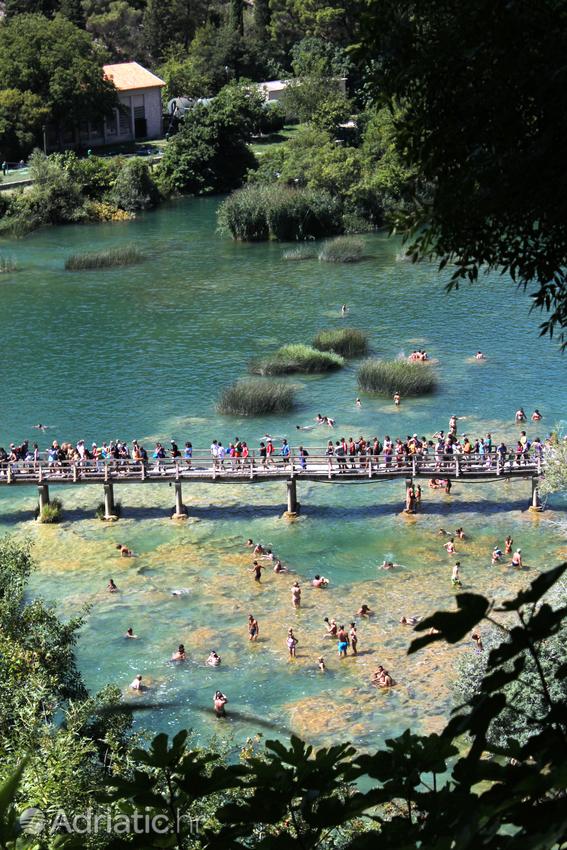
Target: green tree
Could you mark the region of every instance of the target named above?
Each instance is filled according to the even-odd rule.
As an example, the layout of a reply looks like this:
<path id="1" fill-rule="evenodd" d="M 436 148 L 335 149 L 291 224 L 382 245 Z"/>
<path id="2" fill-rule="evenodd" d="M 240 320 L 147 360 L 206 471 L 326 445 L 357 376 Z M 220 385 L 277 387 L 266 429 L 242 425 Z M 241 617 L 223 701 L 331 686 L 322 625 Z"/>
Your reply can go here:
<path id="1" fill-rule="evenodd" d="M 369 3 L 361 25 L 362 47 L 357 56 L 361 64 L 380 59 L 372 65 L 373 92 L 378 100 L 408 104 L 396 127 L 397 146 L 406 165 L 416 168 L 433 189 L 430 203 L 398 221 L 398 229 L 414 237 L 415 257 L 438 258 L 442 265 L 453 264 L 452 287 L 464 280 L 477 281 L 481 269 L 498 269 L 523 287 L 531 287 L 534 304 L 548 311 L 541 333 L 558 331 L 562 341 L 567 343 L 567 233 L 565 229 L 567 190 L 562 146 L 567 130 L 567 94 L 562 71 L 567 44 L 567 14 L 564 4 L 542 0 L 507 3 L 463 3 L 458 0 L 433 0 L 419 5 L 408 0 L 375 0 Z"/>
<path id="2" fill-rule="evenodd" d="M 244 36 L 244 4 L 243 0 L 230 0 L 230 14 L 229 16 L 231 28 L 241 36 Z"/>
<path id="3" fill-rule="evenodd" d="M 117 96 L 113 85 L 103 78 L 101 56 L 92 43 L 90 36 L 59 14 L 51 21 L 43 16 L 24 14 L 16 17 L 0 29 L 0 88 L 13 88 L 39 96 L 47 110 L 48 120 L 57 130 L 60 135 L 65 127 L 73 127 L 83 120 L 101 121 L 117 103 Z"/>
<path id="4" fill-rule="evenodd" d="M 0 94 L 0 149 L 3 158 L 9 161 L 18 161 L 22 158 L 26 159 L 33 148 L 41 139 L 41 129 L 47 117 L 47 110 L 39 96 L 28 91 L 22 92 L 16 89 L 1 89 Z"/>
<path id="5" fill-rule="evenodd" d="M 103 0 L 99 2 L 90 0 L 85 4 L 86 20 L 86 28 L 109 52 L 112 59 L 117 60 L 128 60 L 141 55 L 142 49 L 142 37 L 140 31 L 140 27 L 143 14 L 142 10 L 134 7 L 126 0 Z"/>
<path id="6" fill-rule="evenodd" d="M 82 0 L 59 0 L 59 12 L 78 27 L 84 27 L 85 23 L 85 16 L 81 1 Z"/>
<path id="7" fill-rule="evenodd" d="M 117 175 L 111 196 L 113 203 L 119 208 L 131 212 L 153 208 L 158 203 L 159 195 L 147 165 L 139 159 L 133 159 L 125 162 Z"/>
<path id="8" fill-rule="evenodd" d="M 271 12 L 269 0 L 255 0 L 254 7 L 254 28 L 256 37 L 260 40 L 264 42 L 268 39 L 271 19 Z"/>
<path id="9" fill-rule="evenodd" d="M 551 446 L 546 450 L 545 459 L 545 474 L 540 486 L 540 491 L 542 495 L 546 495 L 557 492 L 562 493 L 567 492 L 567 440 L 564 435 L 556 438 Z"/>
<path id="10" fill-rule="evenodd" d="M 189 192 L 195 194 L 230 191 L 241 184 L 248 169 L 255 167 L 256 161 L 247 144 L 260 120 L 263 107 L 263 99 L 256 89 L 245 84 L 232 84 L 224 87 L 209 105 L 198 105 L 187 113 L 180 130 L 167 147 L 160 165 L 159 180 L 165 191 Z"/>
<path id="11" fill-rule="evenodd" d="M 328 132 L 334 136 L 338 132 L 340 124 L 346 122 L 350 118 L 351 112 L 351 106 L 350 102 L 346 96 L 338 92 L 330 95 L 324 100 L 318 103 L 311 116 L 311 122 L 317 128 Z"/>
<path id="12" fill-rule="evenodd" d="M 8 19 L 27 13 L 37 13 L 49 16 L 55 13 L 59 6 L 59 0 L 5 0 L 4 4 L 4 9 L 7 20 Z"/>

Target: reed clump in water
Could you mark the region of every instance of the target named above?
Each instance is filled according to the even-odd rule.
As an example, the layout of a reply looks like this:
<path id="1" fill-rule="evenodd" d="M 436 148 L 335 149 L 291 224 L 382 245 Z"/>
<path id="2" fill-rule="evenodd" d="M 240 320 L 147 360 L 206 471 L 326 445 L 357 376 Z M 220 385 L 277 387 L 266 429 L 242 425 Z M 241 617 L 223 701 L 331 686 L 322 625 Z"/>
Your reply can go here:
<path id="1" fill-rule="evenodd" d="M 437 377 L 432 367 L 426 363 L 418 362 L 409 362 L 405 360 L 395 360 L 385 361 L 374 359 L 368 359 L 361 364 L 357 377 L 360 389 L 369 392 L 385 395 L 391 395 L 398 392 L 403 396 L 418 396 L 433 393 L 437 387 Z"/>
<path id="2" fill-rule="evenodd" d="M 65 262 L 65 269 L 74 271 L 79 270 L 89 270 L 125 266 L 132 265 L 143 261 L 144 257 L 143 252 L 137 247 L 133 245 L 127 245 L 96 252 L 88 252 L 71 255 Z"/>
<path id="3" fill-rule="evenodd" d="M 252 373 L 263 375 L 280 375 L 296 373 L 303 373 L 307 374 L 322 373 L 342 368 L 344 364 L 344 359 L 335 353 L 322 352 L 310 346 L 302 344 L 290 344 L 282 347 L 272 355 L 251 362 L 249 368 Z"/>
<path id="4" fill-rule="evenodd" d="M 320 351 L 329 352 L 334 352 L 343 357 L 349 358 L 362 356 L 367 354 L 369 346 L 367 333 L 358 329 L 350 328 L 343 329 L 332 329 L 320 331 L 313 340 L 313 346 Z"/>
<path id="5" fill-rule="evenodd" d="M 273 414 L 278 414 L 288 412 L 294 407 L 295 391 L 292 385 L 281 382 L 257 379 L 244 379 L 236 382 L 223 390 L 217 404 L 217 410 L 220 414 L 246 416 Z"/>

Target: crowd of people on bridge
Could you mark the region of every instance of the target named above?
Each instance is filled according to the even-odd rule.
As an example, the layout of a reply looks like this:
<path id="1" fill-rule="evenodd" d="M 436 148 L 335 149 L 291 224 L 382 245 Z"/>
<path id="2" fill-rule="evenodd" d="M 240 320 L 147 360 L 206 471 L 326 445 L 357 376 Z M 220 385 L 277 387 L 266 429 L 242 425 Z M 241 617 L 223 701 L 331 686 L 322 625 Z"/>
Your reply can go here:
<path id="1" fill-rule="evenodd" d="M 292 465 L 300 471 L 307 469 L 310 462 L 323 457 L 341 473 L 367 469 L 370 463 L 399 468 L 405 467 L 414 457 L 440 470 L 444 461 L 460 458 L 463 468 L 474 463 L 490 469 L 495 465 L 507 462 L 520 466 L 543 457 L 547 446 L 551 444 L 550 437 L 543 441 L 540 437 L 530 438 L 525 430 L 521 430 L 515 445 L 509 446 L 503 441 L 494 441 L 490 431 L 480 438 L 457 433 L 459 417 L 452 415 L 447 430 L 440 430 L 429 438 L 416 434 L 393 438 L 388 433 L 381 439 L 377 436 L 369 438 L 362 436 L 328 440 L 325 448 L 308 449 L 302 444 L 292 447 L 286 437 L 277 439 L 266 433 L 256 449 L 251 450 L 249 444 L 237 436 L 231 441 L 213 440 L 208 450 L 198 453 L 198 462 L 201 467 L 209 457 L 213 468 L 242 470 L 250 466 L 252 456 L 257 467 L 268 470 L 276 465 Z M 150 452 L 136 438 L 130 442 L 114 440 L 88 444 L 84 439 L 74 442 L 53 440 L 46 450 L 41 450 L 37 442 L 10 443 L 8 450 L 0 446 L 0 471 L 8 465 L 26 467 L 45 461 L 55 470 L 72 463 L 79 467 L 102 466 L 104 462 L 150 465 L 165 474 L 165 460 L 188 469 L 194 468 L 194 452 L 192 443 L 186 440 L 181 448 L 173 438 L 167 446 L 158 440 Z M 528 418 L 520 407 L 514 420 L 521 425 Z M 316 421 L 335 424 L 332 418 L 318 414 Z M 537 409 L 532 416 L 533 422 L 541 421 L 541 414 Z M 303 431 L 313 426 L 296 426 Z"/>

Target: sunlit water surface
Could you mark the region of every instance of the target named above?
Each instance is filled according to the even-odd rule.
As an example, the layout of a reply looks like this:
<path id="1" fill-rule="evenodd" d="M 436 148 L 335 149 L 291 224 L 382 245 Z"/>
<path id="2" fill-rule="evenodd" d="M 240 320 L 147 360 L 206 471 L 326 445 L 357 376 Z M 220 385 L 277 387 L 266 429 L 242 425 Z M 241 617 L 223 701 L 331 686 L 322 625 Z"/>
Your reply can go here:
<path id="1" fill-rule="evenodd" d="M 37 421 L 51 426 L 39 441 L 75 439 L 175 440 L 206 448 L 214 436 L 226 443 L 237 435 L 255 448 L 266 431 L 296 441 L 296 423 L 310 423 L 318 411 L 337 418 L 336 436 L 428 434 L 445 427 L 452 412 L 466 418 L 462 430 L 512 440 L 518 433 L 512 418 L 518 405 L 544 412 L 540 436 L 567 417 L 565 361 L 551 342 L 537 337 L 537 322 L 528 316 L 529 300 L 497 276 L 447 296 L 435 267 L 416 267 L 401 259 L 400 244 L 381 235 L 367 237 L 367 260 L 352 266 L 282 260 L 282 245 L 237 245 L 215 233 L 216 200 L 185 200 L 129 223 L 49 229 L 21 242 L 0 243 L 0 253 L 17 258 L 19 271 L 1 278 L 4 309 L 0 313 L 4 360 L 0 436 L 2 443 L 38 439 Z M 450 686 L 458 653 L 474 651 L 469 641 L 450 649 L 440 645 L 407 657 L 411 631 L 399 625 L 400 615 L 423 615 L 452 605 L 451 565 L 437 530 L 464 526 L 469 539 L 457 547 L 465 588 L 503 598 L 566 555 L 564 502 L 557 497 L 542 516 L 528 513 L 530 482 L 455 485 L 451 496 L 425 490 L 423 509 L 416 518 L 403 515 L 403 482 L 346 485 L 300 483 L 301 518 L 292 524 L 280 517 L 285 507 L 285 485 L 185 485 L 184 496 L 191 517 L 184 524 L 170 520 L 174 492 L 165 486 L 117 487 L 124 514 L 118 525 L 106 525 L 94 518 L 102 487 L 50 488 L 64 500 L 65 522 L 55 528 L 34 523 L 35 489 L 0 489 L 1 530 L 32 540 L 38 567 L 30 590 L 56 602 L 66 617 L 90 605 L 78 650 L 80 665 L 90 689 L 117 682 L 129 700 L 128 685 L 138 671 L 151 687 L 146 696 L 156 707 L 139 722 L 156 729 L 194 728 L 203 738 L 219 732 L 237 742 L 259 729 L 255 716 L 269 722 L 263 733 L 284 735 L 291 729 L 317 743 L 346 738 L 368 747 L 409 726 L 416 730 L 439 729 L 451 706 Z M 251 420 L 218 417 L 214 405 L 221 388 L 245 373 L 248 360 L 287 342 L 309 342 L 318 329 L 348 325 L 368 330 L 375 355 L 392 357 L 422 346 L 439 362 L 440 391 L 430 399 L 404 400 L 398 411 L 389 400 L 362 396 L 362 409 L 356 408 L 356 362 L 333 376 L 296 379 L 298 408 L 291 416 Z M 141 266 L 98 272 L 64 272 L 64 259 L 75 251 L 96 250 L 128 242 L 141 246 L 148 258 Z M 269 545 L 303 584 L 303 607 L 292 609 L 290 587 L 295 577 L 266 571 L 260 586 L 253 581 L 247 536 Z M 359 624 L 359 657 L 339 661 L 335 644 L 324 637 L 324 615 L 348 624 L 364 601 L 376 614 Z M 490 551 L 510 532 L 530 569 L 520 574 L 490 563 Z M 216 688 L 228 694 L 233 717 L 220 727 L 209 711 Z M 370 674 L 381 662 L 399 683 L 388 693 L 370 687 Z M 260 620 L 261 639 L 252 646 L 246 637 L 249 612 Z M 299 640 L 297 660 L 288 661 L 285 635 L 292 625 Z M 184 642 L 191 659 L 182 665 L 167 663 L 178 642 Z M 308 580 L 318 571 L 332 580 L 328 590 L 312 590 Z M 323 427 L 305 437 L 306 446 L 323 445 L 330 433 Z M 222 654 L 222 667 L 213 670 L 203 663 L 212 648 Z M 115 543 L 127 543 L 137 554 L 136 559 L 119 559 Z M 388 573 L 377 567 L 385 557 L 404 566 Z M 121 590 L 117 595 L 104 592 L 111 575 Z M 479 348 L 488 355 L 485 364 L 470 359 Z M 130 625 L 140 638 L 135 642 L 122 638 Z M 318 672 L 317 657 L 326 658 L 327 674 Z M 342 303 L 350 305 L 347 319 L 339 314 Z"/>

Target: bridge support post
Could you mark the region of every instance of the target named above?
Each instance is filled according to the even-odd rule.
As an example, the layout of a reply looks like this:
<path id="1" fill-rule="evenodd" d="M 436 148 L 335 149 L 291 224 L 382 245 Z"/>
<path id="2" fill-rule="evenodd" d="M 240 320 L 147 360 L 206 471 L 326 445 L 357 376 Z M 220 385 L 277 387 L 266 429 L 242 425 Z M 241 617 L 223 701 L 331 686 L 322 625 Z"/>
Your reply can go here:
<path id="1" fill-rule="evenodd" d="M 49 489 L 48 484 L 43 483 L 38 486 L 38 491 L 39 513 L 41 515 L 43 508 L 48 506 L 50 504 Z"/>
<path id="2" fill-rule="evenodd" d="M 172 515 L 172 519 L 187 519 L 187 512 L 185 507 L 183 503 L 182 490 L 182 485 L 181 481 L 176 481 L 174 485 L 175 487 L 175 509 Z"/>
<path id="3" fill-rule="evenodd" d="M 296 478 L 292 477 L 286 481 L 287 491 L 287 509 L 283 516 L 289 519 L 293 519 L 297 517 L 299 512 L 300 506 L 297 500 L 297 495 Z"/>
<path id="4" fill-rule="evenodd" d="M 533 476 L 531 480 L 532 493 L 531 498 L 531 502 L 529 510 L 533 512 L 541 512 L 543 509 L 540 498 L 539 493 L 539 479 L 537 476 Z"/>
<path id="5" fill-rule="evenodd" d="M 114 497 L 113 485 L 110 481 L 104 484 L 104 515 L 103 519 L 106 521 L 117 521 L 118 517 L 115 506 Z"/>

